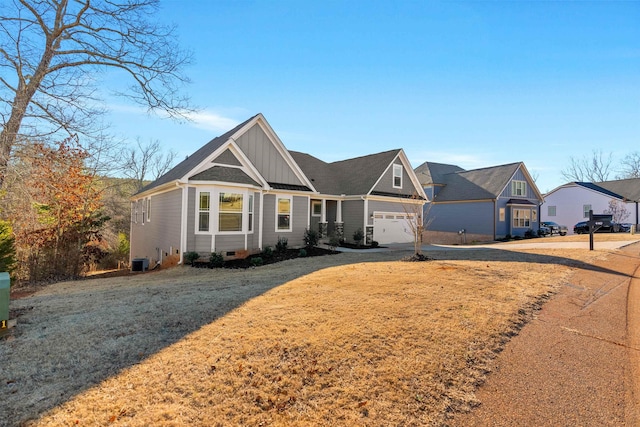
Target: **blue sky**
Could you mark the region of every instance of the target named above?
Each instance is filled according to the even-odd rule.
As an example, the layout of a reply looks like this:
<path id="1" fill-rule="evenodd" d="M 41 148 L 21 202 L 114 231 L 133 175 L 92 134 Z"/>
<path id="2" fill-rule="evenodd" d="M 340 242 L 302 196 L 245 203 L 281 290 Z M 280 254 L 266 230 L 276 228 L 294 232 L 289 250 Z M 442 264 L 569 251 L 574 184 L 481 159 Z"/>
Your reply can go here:
<path id="1" fill-rule="evenodd" d="M 287 148 L 308 153 L 329 162 L 403 147 L 414 167 L 426 161 L 455 164 L 468 170 L 523 160 L 543 193 L 565 182 L 560 173 L 571 157 L 590 156 L 594 148 L 613 153 L 616 164 L 625 155 L 640 148 L 640 2 L 541 2 L 309 1 L 233 1 L 165 0 L 158 19 L 177 25 L 181 44 L 193 51 L 194 64 L 186 70 L 193 83 L 186 89 L 201 112 L 187 125 L 145 115 L 144 111 L 118 100 L 113 105 L 113 131 L 126 139 L 159 140 L 166 147 L 178 152 L 181 158 L 258 112 L 263 113 Z"/>

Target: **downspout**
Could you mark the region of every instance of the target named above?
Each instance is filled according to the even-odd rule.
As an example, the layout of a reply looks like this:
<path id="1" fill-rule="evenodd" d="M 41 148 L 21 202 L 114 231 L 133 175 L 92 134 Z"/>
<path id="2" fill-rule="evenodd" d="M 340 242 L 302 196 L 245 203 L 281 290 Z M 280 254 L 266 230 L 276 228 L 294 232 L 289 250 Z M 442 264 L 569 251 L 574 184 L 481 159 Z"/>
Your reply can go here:
<path id="1" fill-rule="evenodd" d="M 181 211 L 180 242 L 180 254 L 179 264 L 183 264 L 184 260 L 183 257 L 186 250 L 187 242 L 186 244 L 187 222 L 188 194 L 188 190 L 186 185 L 182 185 L 178 182 L 176 182 L 176 186 L 182 189 L 182 207 Z"/>
<path id="2" fill-rule="evenodd" d="M 497 222 L 498 214 L 497 199 L 495 199 L 493 200 L 494 206 L 494 212 L 493 231 L 493 240 L 497 240 Z"/>
<path id="3" fill-rule="evenodd" d="M 258 244 L 259 249 L 262 250 L 263 248 L 263 232 L 264 224 L 263 220 L 264 206 L 264 195 L 265 191 L 261 189 L 260 194 L 260 202 L 259 223 L 259 231 L 258 235 L 259 239 Z"/>

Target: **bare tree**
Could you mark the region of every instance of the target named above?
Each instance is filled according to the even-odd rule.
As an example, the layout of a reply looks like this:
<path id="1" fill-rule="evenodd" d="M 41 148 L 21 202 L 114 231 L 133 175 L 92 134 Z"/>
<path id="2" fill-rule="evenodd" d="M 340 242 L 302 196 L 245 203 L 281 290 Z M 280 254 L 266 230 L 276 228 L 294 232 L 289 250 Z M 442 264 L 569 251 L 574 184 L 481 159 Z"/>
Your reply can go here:
<path id="1" fill-rule="evenodd" d="M 407 223 L 413 235 L 414 251 L 414 259 L 421 260 L 425 259 L 422 253 L 422 244 L 424 231 L 426 231 L 434 218 L 429 216 L 429 212 L 431 208 L 432 204 L 428 204 L 425 213 L 424 204 L 425 200 L 416 194 L 411 197 L 410 202 L 403 203 L 403 209 L 407 215 Z"/>
<path id="2" fill-rule="evenodd" d="M 604 155 L 602 150 L 593 150 L 591 157 L 585 156 L 578 159 L 571 156 L 569 166 L 561 171 L 562 176 L 568 181 L 587 182 L 598 182 L 607 181 L 611 172 L 612 158 L 612 154 Z"/>
<path id="3" fill-rule="evenodd" d="M 606 214 L 611 214 L 612 218 L 615 223 L 619 224 L 626 220 L 631 213 L 627 211 L 625 203 L 621 201 L 615 199 L 611 199 L 608 204 L 608 209 L 603 212 Z"/>
<path id="4" fill-rule="evenodd" d="M 122 171 L 125 176 L 135 182 L 135 188 L 138 192 L 144 185 L 145 181 L 150 179 L 154 180 L 158 178 L 168 171 L 175 163 L 177 153 L 172 150 L 164 152 L 158 140 L 150 141 L 145 144 L 141 142 L 140 138 L 137 138 L 135 147 L 126 148 L 123 156 L 124 160 Z"/>
<path id="5" fill-rule="evenodd" d="M 621 173 L 618 177 L 619 179 L 640 178 L 640 152 L 636 151 L 625 156 L 621 162 L 622 166 L 620 171 Z"/>
<path id="6" fill-rule="evenodd" d="M 32 139 L 60 133 L 85 133 L 95 129 L 96 115 L 105 111 L 100 107 L 96 77 L 110 69 L 131 83 L 130 89 L 118 93 L 146 106 L 151 111 L 163 111 L 173 117 L 184 117 L 190 101 L 180 94 L 181 86 L 189 80 L 181 73 L 191 56 L 177 47 L 174 27 L 159 25 L 150 18 L 158 8 L 159 0 L 130 0 L 124 1 L 92 0 L 5 0 L 0 3 L 0 177 L 0 188 L 3 183 L 7 164 L 16 141 L 23 135 Z"/>

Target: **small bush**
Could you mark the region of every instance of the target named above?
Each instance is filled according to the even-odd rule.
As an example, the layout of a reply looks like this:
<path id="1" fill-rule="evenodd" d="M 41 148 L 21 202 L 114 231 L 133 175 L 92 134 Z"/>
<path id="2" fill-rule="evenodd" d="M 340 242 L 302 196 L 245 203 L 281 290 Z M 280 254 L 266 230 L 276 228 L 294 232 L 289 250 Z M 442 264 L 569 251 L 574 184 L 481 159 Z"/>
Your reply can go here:
<path id="1" fill-rule="evenodd" d="M 330 249 L 335 251 L 336 248 L 342 244 L 342 239 L 335 235 L 331 235 L 329 239 L 328 245 Z"/>
<path id="2" fill-rule="evenodd" d="M 371 242 L 371 247 L 374 248 L 378 247 L 379 245 L 379 243 L 377 241 L 373 240 Z"/>
<path id="3" fill-rule="evenodd" d="M 288 240 L 287 238 L 279 237 L 277 243 L 275 247 L 276 252 L 281 253 L 286 251 L 288 246 Z"/>
<path id="4" fill-rule="evenodd" d="M 264 265 L 264 261 L 262 257 L 255 257 L 250 259 L 250 264 L 255 267 Z"/>
<path id="5" fill-rule="evenodd" d="M 301 257 L 306 257 L 307 255 L 307 251 L 303 248 L 302 247 L 299 251 L 298 256 Z"/>
<path id="6" fill-rule="evenodd" d="M 528 229 L 525 233 L 524 237 L 527 238 L 533 238 L 534 236 L 533 230 L 532 229 Z"/>
<path id="7" fill-rule="evenodd" d="M 9 222 L 0 220 L 0 272 L 12 272 L 15 265 L 15 241 L 12 234 L 12 230 Z"/>
<path id="8" fill-rule="evenodd" d="M 305 245 L 308 249 L 312 247 L 317 246 L 319 240 L 319 236 L 317 231 L 308 229 L 305 229 L 304 240 Z"/>
<path id="9" fill-rule="evenodd" d="M 209 266 L 212 268 L 220 268 L 224 266 L 224 258 L 221 253 L 217 253 L 213 252 L 215 253 L 211 253 L 209 261 Z"/>
<path id="10" fill-rule="evenodd" d="M 361 245 L 361 243 L 364 238 L 364 234 L 361 228 L 358 228 L 353 234 L 353 238 L 355 242 L 359 245 Z"/>
<path id="11" fill-rule="evenodd" d="M 267 246 L 263 249 L 262 254 L 263 257 L 268 259 L 273 257 L 273 252 L 274 254 L 273 248 L 269 246 Z"/>
<path id="12" fill-rule="evenodd" d="M 504 240 L 508 240 L 507 241 L 512 239 L 512 238 L 511 234 L 506 234 L 504 238 Z"/>
<path id="13" fill-rule="evenodd" d="M 192 252 L 187 252 L 184 256 L 186 264 L 192 265 L 193 266 L 200 256 L 198 252 L 190 251 Z"/>

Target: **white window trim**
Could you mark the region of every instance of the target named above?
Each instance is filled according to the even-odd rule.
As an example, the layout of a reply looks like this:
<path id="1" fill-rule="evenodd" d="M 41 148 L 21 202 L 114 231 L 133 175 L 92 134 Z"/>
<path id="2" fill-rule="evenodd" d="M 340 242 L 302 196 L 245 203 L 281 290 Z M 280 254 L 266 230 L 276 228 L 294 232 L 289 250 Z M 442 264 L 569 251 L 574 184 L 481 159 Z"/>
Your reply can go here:
<path id="1" fill-rule="evenodd" d="M 552 215 L 553 217 L 557 216 L 557 206 L 555 205 L 551 206 L 548 206 L 548 213 L 547 215 L 551 217 Z"/>
<path id="2" fill-rule="evenodd" d="M 528 228 L 527 229 L 531 227 L 531 215 L 532 209 L 514 208 L 512 210 L 512 217 L 511 221 L 513 229 L 517 228 L 520 229 L 524 228 Z M 519 212 L 517 211 L 528 212 L 528 219 L 526 216 L 523 218 L 525 221 L 528 220 L 529 224 L 521 225 L 517 224 L 516 226 L 515 221 L 521 219 L 520 217 L 516 217 L 516 212 Z"/>
<path id="3" fill-rule="evenodd" d="M 250 191 L 247 194 L 247 206 L 246 213 L 247 223 L 245 229 L 247 230 L 247 234 L 254 234 L 255 225 L 255 196 L 254 192 Z M 251 198 L 251 203 L 248 202 Z"/>
<path id="4" fill-rule="evenodd" d="M 151 197 L 148 197 L 147 200 L 146 210 L 147 214 L 147 219 L 146 217 L 147 222 L 151 222 L 150 214 L 151 212 Z"/>
<path id="5" fill-rule="evenodd" d="M 393 167 L 392 180 L 392 184 L 393 188 L 397 188 L 401 189 L 402 188 L 403 174 L 403 166 L 398 164 L 394 164 Z M 396 186 L 396 177 L 400 177 L 400 184 Z"/>
<path id="6" fill-rule="evenodd" d="M 583 205 L 583 218 L 589 218 L 589 211 L 592 210 L 592 205 L 590 204 L 587 204 Z"/>
<path id="7" fill-rule="evenodd" d="M 320 200 L 313 200 L 311 203 L 311 216 L 314 217 L 321 217 L 322 215 L 322 201 Z M 316 214 L 315 212 L 314 214 L 314 205 L 319 205 L 320 207 L 320 213 Z"/>
<path id="8" fill-rule="evenodd" d="M 251 190 L 239 188 L 227 187 L 204 187 L 196 189 L 195 205 L 196 203 L 195 216 L 194 233 L 200 235 L 236 235 L 253 234 L 255 227 L 255 205 L 254 207 L 254 215 L 253 219 L 254 223 L 251 231 L 248 230 L 249 224 L 249 216 L 248 199 L 249 195 L 253 195 L 255 204 L 255 195 Z M 219 231 L 219 203 L 220 193 L 234 193 L 243 195 L 242 226 L 242 230 L 238 231 Z M 199 215 L 200 193 L 210 193 L 209 222 L 209 231 L 199 231 Z"/>
<path id="9" fill-rule="evenodd" d="M 512 196 L 521 196 L 526 197 L 527 193 L 527 183 L 526 181 L 518 180 L 513 180 L 512 183 Z M 519 186 L 520 183 L 523 191 L 522 194 L 518 194 L 517 190 Z"/>
<path id="10" fill-rule="evenodd" d="M 195 202 L 196 206 L 195 213 L 195 234 L 199 234 L 204 235 L 213 234 L 213 217 L 212 202 L 214 190 L 212 189 L 198 189 L 196 192 Z M 200 230 L 200 199 L 200 195 L 203 193 L 209 193 L 209 223 L 208 230 Z"/>
<path id="11" fill-rule="evenodd" d="M 275 233 L 282 232 L 291 232 L 293 229 L 293 197 L 289 195 L 276 195 L 275 206 Z M 278 226 L 278 214 L 279 216 L 278 207 L 278 201 L 281 199 L 288 199 L 290 203 L 289 204 L 290 209 L 289 216 L 289 229 L 280 229 Z"/>

